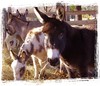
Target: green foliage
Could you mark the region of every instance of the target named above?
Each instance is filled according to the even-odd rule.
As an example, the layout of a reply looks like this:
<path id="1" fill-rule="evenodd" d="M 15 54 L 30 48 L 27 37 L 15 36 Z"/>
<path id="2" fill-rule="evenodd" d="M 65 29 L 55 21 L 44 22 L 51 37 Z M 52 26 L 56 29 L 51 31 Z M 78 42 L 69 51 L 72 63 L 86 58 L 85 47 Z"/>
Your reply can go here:
<path id="1" fill-rule="evenodd" d="M 70 5 L 70 11 L 75 11 L 76 7 L 75 5 Z"/>

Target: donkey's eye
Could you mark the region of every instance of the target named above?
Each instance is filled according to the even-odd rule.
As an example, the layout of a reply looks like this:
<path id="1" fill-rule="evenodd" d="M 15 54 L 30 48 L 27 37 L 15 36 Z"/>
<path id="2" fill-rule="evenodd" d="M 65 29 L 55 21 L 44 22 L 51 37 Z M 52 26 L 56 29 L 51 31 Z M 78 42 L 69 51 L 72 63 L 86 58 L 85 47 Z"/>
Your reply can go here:
<path id="1" fill-rule="evenodd" d="M 54 27 L 54 30 L 58 29 L 56 28 L 58 27 Z"/>
<path id="2" fill-rule="evenodd" d="M 63 37 L 63 33 L 59 33 L 61 34 L 57 37 L 60 39 L 64 38 Z"/>

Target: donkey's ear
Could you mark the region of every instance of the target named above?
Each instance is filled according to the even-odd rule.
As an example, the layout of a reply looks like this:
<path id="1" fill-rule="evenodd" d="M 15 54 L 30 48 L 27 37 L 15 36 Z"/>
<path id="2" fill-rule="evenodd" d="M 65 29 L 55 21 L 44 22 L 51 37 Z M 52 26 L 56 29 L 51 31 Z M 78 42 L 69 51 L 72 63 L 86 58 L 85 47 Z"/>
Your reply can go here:
<path id="1" fill-rule="evenodd" d="M 8 12 L 8 18 L 12 18 L 12 13 L 10 12 Z"/>
<path id="2" fill-rule="evenodd" d="M 37 7 L 34 7 L 34 12 L 36 15 L 39 21 L 43 24 L 49 20 L 49 17 L 45 14 L 39 11 Z"/>
<path id="3" fill-rule="evenodd" d="M 20 16 L 20 13 L 18 9 L 16 11 L 16 16 Z"/>
<path id="4" fill-rule="evenodd" d="M 25 14 L 26 17 L 28 14 L 28 9 L 26 9 L 24 14 Z"/>
<path id="5" fill-rule="evenodd" d="M 18 56 L 11 50 L 10 51 L 10 55 L 12 59 L 12 60 L 16 60 Z"/>

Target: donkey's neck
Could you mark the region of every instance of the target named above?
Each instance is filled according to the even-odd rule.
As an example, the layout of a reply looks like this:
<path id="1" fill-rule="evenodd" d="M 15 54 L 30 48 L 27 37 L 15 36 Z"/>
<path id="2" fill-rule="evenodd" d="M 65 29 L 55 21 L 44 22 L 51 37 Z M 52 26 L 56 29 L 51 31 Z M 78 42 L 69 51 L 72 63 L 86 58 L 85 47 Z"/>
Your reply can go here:
<path id="1" fill-rule="evenodd" d="M 21 38 L 24 40 L 27 32 L 28 24 L 30 22 L 24 21 L 22 21 L 22 20 L 15 17 L 14 18 L 13 22 L 14 20 L 14 27 L 16 30 L 16 34 L 17 32 L 20 36 L 21 34 Z"/>
<path id="2" fill-rule="evenodd" d="M 21 27 L 21 26 L 25 26 L 29 23 L 26 21 L 24 21 L 15 17 L 14 19 L 16 24 Z"/>

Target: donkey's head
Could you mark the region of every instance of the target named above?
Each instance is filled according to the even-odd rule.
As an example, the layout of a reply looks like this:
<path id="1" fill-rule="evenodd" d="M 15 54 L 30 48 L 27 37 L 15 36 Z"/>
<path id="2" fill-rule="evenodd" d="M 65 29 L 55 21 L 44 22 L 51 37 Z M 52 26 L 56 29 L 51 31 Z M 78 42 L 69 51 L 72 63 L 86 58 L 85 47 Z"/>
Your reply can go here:
<path id="1" fill-rule="evenodd" d="M 25 13 L 20 13 L 18 10 L 18 8 L 15 14 L 12 14 L 10 11 L 8 14 L 8 20 L 6 26 L 7 26 L 6 31 L 9 35 L 12 35 L 17 32 L 16 31 L 18 28 L 20 31 L 19 27 L 20 29 L 20 25 L 18 25 L 18 23 L 25 22 L 26 22 L 26 17 L 28 14 L 28 10 L 26 9 Z"/>
<path id="2" fill-rule="evenodd" d="M 14 76 L 15 81 L 16 80 L 20 80 L 24 74 L 26 65 L 26 63 L 28 59 L 31 54 L 30 52 L 32 52 L 32 45 L 30 44 L 31 45 L 27 44 L 24 44 L 24 42 L 20 48 L 19 53 L 18 51 L 18 55 L 16 55 L 11 49 L 10 51 L 10 55 L 13 60 L 12 64 L 11 65 L 11 66 L 13 70 L 14 75 L 13 73 Z"/>
<path id="3" fill-rule="evenodd" d="M 14 29 L 15 23 L 16 22 L 13 22 L 15 16 L 11 13 L 8 13 L 8 20 L 6 26 L 7 26 L 6 31 L 9 35 L 11 35 L 15 33 L 16 31 L 15 27 Z"/>
<path id="4" fill-rule="evenodd" d="M 58 20 L 59 19 L 49 17 L 45 14 L 39 11 L 37 7 L 36 8 L 35 6 L 34 11 L 36 15 L 39 20 L 43 25 L 42 31 L 45 33 L 46 33 L 47 38 L 46 41 L 47 44 L 46 45 L 48 58 L 53 59 L 59 58 L 60 53 L 62 52 L 65 46 L 65 39 L 66 41 L 65 36 L 65 31 L 66 33 L 65 28 L 65 22 Z"/>
<path id="5" fill-rule="evenodd" d="M 24 74 L 26 66 L 24 62 L 21 62 L 21 58 L 18 56 L 11 50 L 10 53 L 10 55 L 13 60 L 13 61 L 11 65 L 13 72 L 14 80 L 21 80 L 21 79 Z"/>

